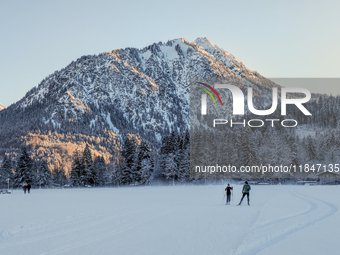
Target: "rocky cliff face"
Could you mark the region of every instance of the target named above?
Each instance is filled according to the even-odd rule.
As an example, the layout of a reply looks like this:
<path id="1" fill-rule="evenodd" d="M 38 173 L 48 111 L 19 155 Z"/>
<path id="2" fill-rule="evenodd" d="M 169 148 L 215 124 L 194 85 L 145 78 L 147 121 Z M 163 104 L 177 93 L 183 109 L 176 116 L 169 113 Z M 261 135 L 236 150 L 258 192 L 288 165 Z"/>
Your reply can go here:
<path id="1" fill-rule="evenodd" d="M 119 135 L 126 133 L 133 133 L 138 134 L 151 142 L 160 141 L 163 136 L 173 131 L 180 132 L 189 128 L 190 124 L 189 97 L 190 85 L 193 81 L 200 80 L 232 81 L 244 90 L 251 85 L 254 89 L 254 104 L 260 107 L 266 107 L 271 104 L 271 88 L 277 85 L 258 74 L 248 69 L 238 60 L 234 56 L 213 44 L 206 38 L 198 38 L 191 43 L 184 39 L 177 39 L 162 43 L 155 43 L 142 49 L 131 48 L 119 49 L 93 56 L 84 56 L 73 62 L 63 69 L 48 76 L 36 87 L 31 90 L 19 101 L 0 113 L 0 142 L 2 149 L 17 145 L 19 138 L 29 132 L 45 134 L 49 131 L 63 133 L 94 135 L 100 134 L 105 130 L 110 130 Z"/>

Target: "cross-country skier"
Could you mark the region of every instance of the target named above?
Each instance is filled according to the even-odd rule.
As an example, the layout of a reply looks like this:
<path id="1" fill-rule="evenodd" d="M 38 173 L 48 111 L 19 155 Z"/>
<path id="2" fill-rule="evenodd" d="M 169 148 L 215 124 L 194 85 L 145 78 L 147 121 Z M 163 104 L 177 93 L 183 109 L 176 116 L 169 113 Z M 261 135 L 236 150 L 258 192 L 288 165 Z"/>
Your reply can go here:
<path id="1" fill-rule="evenodd" d="M 23 184 L 23 188 L 24 194 L 26 194 L 27 184 L 25 181 Z"/>
<path id="2" fill-rule="evenodd" d="M 226 205 L 230 204 L 230 200 L 231 190 L 233 190 L 233 187 L 230 187 L 230 186 L 229 182 L 227 186 L 225 189 L 227 197 L 226 204 Z"/>
<path id="3" fill-rule="evenodd" d="M 242 202 L 244 197 L 247 195 L 248 206 L 250 205 L 249 202 L 249 192 L 251 189 L 251 188 L 247 181 L 246 180 L 242 190 L 243 195 L 239 204 L 237 205 L 241 205 Z"/>

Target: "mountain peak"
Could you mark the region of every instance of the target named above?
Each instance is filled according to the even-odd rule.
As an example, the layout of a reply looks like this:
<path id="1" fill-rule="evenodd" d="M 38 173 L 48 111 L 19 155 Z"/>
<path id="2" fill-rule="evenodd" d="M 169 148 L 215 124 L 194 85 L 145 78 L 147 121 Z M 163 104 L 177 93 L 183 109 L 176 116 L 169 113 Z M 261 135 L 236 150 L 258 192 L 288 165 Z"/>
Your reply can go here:
<path id="1" fill-rule="evenodd" d="M 170 41 L 174 42 L 172 43 L 188 43 L 188 41 L 184 38 L 176 38 Z"/>
<path id="2" fill-rule="evenodd" d="M 19 101 L 0 113 L 0 151 L 20 149 L 21 144 L 27 140 L 21 138 L 30 135 L 55 137 L 62 144 L 60 148 L 66 146 L 68 150 L 61 149 L 54 149 L 55 140 L 51 140 L 49 149 L 59 153 L 49 153 L 51 162 L 58 162 L 59 155 L 69 155 L 84 141 L 89 141 L 108 158 L 114 158 L 117 154 L 121 147 L 121 139 L 127 134 L 135 134 L 146 140 L 153 146 L 159 146 L 163 138 L 168 136 L 172 133 L 182 133 L 190 129 L 190 124 L 199 122 L 197 115 L 190 119 L 190 103 L 195 110 L 200 108 L 200 97 L 195 101 L 191 101 L 190 91 L 192 86 L 196 87 L 195 81 L 202 81 L 223 82 L 232 81 L 239 85 L 243 90 L 253 86 L 254 103 L 257 109 L 265 109 L 271 104 L 271 100 L 262 100 L 271 98 L 270 88 L 274 85 L 270 81 L 246 68 L 243 64 L 228 53 L 212 43 L 205 37 L 199 37 L 192 44 L 183 38 L 172 39 L 166 42 L 154 43 L 141 49 L 131 48 L 119 49 L 97 55 L 91 55 L 83 56 L 72 62 L 64 68 L 51 74 L 41 81 L 38 86 L 33 88 Z M 232 113 L 232 104 L 224 104 L 221 110 L 226 113 Z M 228 91 L 224 90 L 220 91 L 222 97 L 229 98 Z M 71 166 L 70 157 L 66 156 L 66 165 Z M 232 115 L 223 115 L 227 118 Z"/>
<path id="3" fill-rule="evenodd" d="M 199 37 L 192 43 L 194 43 L 199 46 L 206 46 L 210 47 L 215 48 L 215 45 L 212 43 L 211 42 L 207 37 Z"/>
<path id="4" fill-rule="evenodd" d="M 71 63 L 66 67 L 46 77 L 39 85 L 28 92 L 25 97 L 8 109 L 20 109 L 18 119 L 23 119 L 21 123 L 33 121 L 24 119 L 32 114 L 25 115 L 26 110 L 35 112 L 34 123 L 39 123 L 43 130 L 54 129 L 64 132 L 75 130 L 88 134 L 105 130 L 110 130 L 117 134 L 126 132 L 126 128 L 156 141 L 160 141 L 163 136 L 175 130 L 186 130 L 189 126 L 189 103 L 190 81 L 196 79 L 213 79 L 217 77 L 223 80 L 237 80 L 241 83 L 251 87 L 250 80 L 255 84 L 269 83 L 265 81 L 259 81 L 258 76 L 230 54 L 214 44 L 207 37 L 199 37 L 192 44 L 182 37 L 163 42 L 154 43 L 141 49 L 131 48 L 120 49 L 98 55 L 84 56 Z M 79 127 L 78 122 L 81 123 L 81 131 Z M 6 124 L 2 122 L 0 127 Z M 9 124 L 11 119 L 7 119 Z"/>

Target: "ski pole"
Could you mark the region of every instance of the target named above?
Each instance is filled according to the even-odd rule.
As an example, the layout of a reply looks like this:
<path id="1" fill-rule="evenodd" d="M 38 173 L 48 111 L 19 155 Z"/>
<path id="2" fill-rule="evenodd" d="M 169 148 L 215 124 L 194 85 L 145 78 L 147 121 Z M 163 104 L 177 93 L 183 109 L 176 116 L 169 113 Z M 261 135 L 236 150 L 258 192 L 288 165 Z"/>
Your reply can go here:
<path id="1" fill-rule="evenodd" d="M 225 194 L 224 194 L 221 204 L 222 206 L 225 196 Z"/>

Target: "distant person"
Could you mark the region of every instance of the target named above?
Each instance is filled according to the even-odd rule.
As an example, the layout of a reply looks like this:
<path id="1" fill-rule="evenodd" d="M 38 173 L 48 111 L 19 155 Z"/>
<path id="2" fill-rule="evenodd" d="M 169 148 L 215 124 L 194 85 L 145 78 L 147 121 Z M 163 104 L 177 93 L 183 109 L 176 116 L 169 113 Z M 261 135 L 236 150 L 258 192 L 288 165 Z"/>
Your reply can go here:
<path id="1" fill-rule="evenodd" d="M 27 184 L 25 181 L 23 184 L 23 188 L 24 194 L 26 194 Z"/>
<path id="2" fill-rule="evenodd" d="M 231 190 L 233 190 L 233 187 L 230 187 L 230 186 L 229 182 L 227 186 L 225 189 L 227 197 L 226 204 L 226 205 L 230 204 L 230 200 Z"/>
<path id="3" fill-rule="evenodd" d="M 248 206 L 250 205 L 249 202 L 249 192 L 251 189 L 251 188 L 247 181 L 246 180 L 242 190 L 243 195 L 239 204 L 237 205 L 241 205 L 242 202 L 244 197 L 247 195 Z"/>
<path id="4" fill-rule="evenodd" d="M 27 187 L 28 194 L 30 194 L 31 184 L 28 184 Z"/>

